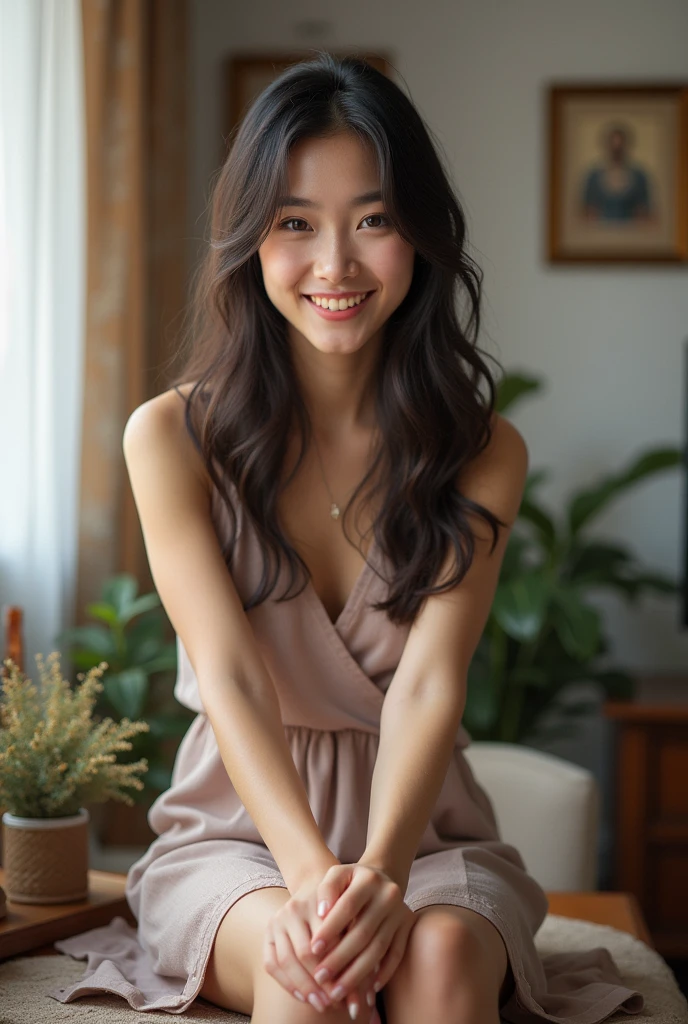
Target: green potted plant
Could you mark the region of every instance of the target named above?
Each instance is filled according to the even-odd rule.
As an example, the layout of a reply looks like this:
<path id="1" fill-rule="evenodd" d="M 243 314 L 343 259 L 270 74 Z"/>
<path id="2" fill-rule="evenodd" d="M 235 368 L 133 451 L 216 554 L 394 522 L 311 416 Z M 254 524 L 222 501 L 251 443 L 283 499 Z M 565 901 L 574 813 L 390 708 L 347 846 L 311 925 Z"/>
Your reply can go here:
<path id="1" fill-rule="evenodd" d="M 179 741 L 195 716 L 173 699 L 172 686 L 177 663 L 176 644 L 165 638 L 166 617 L 157 593 L 138 594 L 138 583 L 129 573 L 115 575 L 104 583 L 100 601 L 86 605 L 85 613 L 97 623 L 67 629 L 57 637 L 57 642 L 67 648 L 75 668 L 87 670 L 105 659 L 109 667 L 103 677 L 103 691 L 97 709 L 116 719 L 144 717 L 151 730 L 135 742 L 131 758 L 146 756 L 149 766 L 144 789 L 139 799 L 143 801 L 169 787 L 171 779 L 171 758 L 165 741 Z"/>
<path id="2" fill-rule="evenodd" d="M 609 648 L 601 614 L 590 597 L 601 590 L 611 590 L 632 603 L 649 590 L 667 595 L 676 592 L 677 581 L 642 567 L 626 545 L 589 536 L 587 531 L 602 510 L 637 484 L 682 463 L 682 453 L 679 448 L 659 447 L 643 452 L 619 470 L 603 476 L 571 495 L 559 519 L 538 500 L 538 489 L 548 476 L 545 470 L 530 471 L 519 513 L 508 543 L 491 612 L 469 670 L 467 702 L 463 722 L 473 739 L 519 743 L 570 735 L 575 718 L 598 706 L 589 700 L 568 701 L 567 692 L 575 682 L 594 682 L 606 698 L 627 699 L 633 695 L 633 678 L 624 668 L 603 663 Z M 498 388 L 498 411 L 510 409 L 517 400 L 542 388 L 542 380 L 523 374 L 506 374 Z M 547 727 L 546 714 L 556 708 L 563 722 Z"/>
<path id="3" fill-rule="evenodd" d="M 193 713 L 178 703 L 172 694 L 177 661 L 176 644 L 167 638 L 168 623 L 157 592 L 139 594 L 137 580 L 127 572 L 109 578 L 102 588 L 100 600 L 86 605 L 85 612 L 95 622 L 68 629 L 59 635 L 56 642 L 68 650 L 75 668 L 86 670 L 104 660 L 109 666 L 103 677 L 103 689 L 96 710 L 117 720 L 124 717 L 145 719 L 150 727 L 148 732 L 135 738 L 129 760 L 145 757 L 149 766 L 144 788 L 135 798 L 136 807 L 119 806 L 98 817 L 97 832 L 104 845 L 147 845 L 154 837 L 147 821 L 147 809 L 158 794 L 169 787 L 174 756 L 180 741 L 194 717 Z"/>
<path id="4" fill-rule="evenodd" d="M 82 899 L 88 895 L 88 813 L 83 804 L 111 800 L 134 804 L 128 789 L 143 789 L 139 774 L 147 769 L 145 758 L 131 763 L 117 763 L 118 752 L 131 750 L 133 737 L 148 730 L 147 722 L 124 719 L 116 724 L 110 717 L 95 721 L 92 715 L 106 663 L 93 667 L 73 689 L 62 676 L 58 652 L 52 652 L 45 663 L 41 654 L 36 656 L 40 682 L 38 687 L 9 658 L 4 661 L 7 671 L 0 690 L 0 801 L 7 810 L 3 815 L 3 860 L 7 898 L 24 903 L 59 903 Z"/>

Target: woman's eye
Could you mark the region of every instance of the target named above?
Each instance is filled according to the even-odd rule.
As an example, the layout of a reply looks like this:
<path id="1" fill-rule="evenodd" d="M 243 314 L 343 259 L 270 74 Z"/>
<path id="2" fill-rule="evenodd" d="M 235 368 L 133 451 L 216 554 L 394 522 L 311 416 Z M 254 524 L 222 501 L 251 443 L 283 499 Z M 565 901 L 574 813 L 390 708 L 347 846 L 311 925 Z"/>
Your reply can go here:
<path id="1" fill-rule="evenodd" d="M 299 229 L 287 228 L 288 223 L 289 224 L 298 223 L 303 224 L 307 223 L 303 219 L 299 218 L 290 218 L 280 223 L 280 228 L 286 228 L 288 230 L 294 230 L 298 231 Z"/>
<path id="2" fill-rule="evenodd" d="M 383 224 L 371 225 L 371 227 L 380 227 L 387 226 L 389 223 L 388 218 L 382 214 L 378 213 L 376 214 L 370 215 L 365 218 L 364 217 L 364 221 L 374 220 L 376 218 L 383 220 Z"/>
<path id="3" fill-rule="evenodd" d="M 288 225 L 305 225 L 306 230 L 308 227 L 307 223 L 301 218 L 292 217 L 285 220 L 280 223 L 280 228 L 299 233 L 305 228 L 297 227 L 291 227 Z M 366 216 L 362 223 L 377 219 L 383 222 L 380 224 L 370 224 L 369 227 L 376 228 L 381 227 L 385 227 L 389 225 L 389 221 L 386 215 L 378 213 Z"/>

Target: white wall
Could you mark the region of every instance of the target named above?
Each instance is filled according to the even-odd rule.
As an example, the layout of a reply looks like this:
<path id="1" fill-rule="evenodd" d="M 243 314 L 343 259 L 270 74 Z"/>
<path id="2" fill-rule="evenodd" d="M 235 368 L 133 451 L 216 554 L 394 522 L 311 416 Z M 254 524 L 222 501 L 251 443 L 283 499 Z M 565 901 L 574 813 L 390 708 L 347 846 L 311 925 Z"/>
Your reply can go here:
<path id="1" fill-rule="evenodd" d="M 351 0 L 344 6 L 316 0 L 253 0 L 249 6 L 224 0 L 192 0 L 190 244 L 193 259 L 203 236 L 208 184 L 222 154 L 222 60 L 230 53 L 287 51 L 307 47 L 372 49 L 389 54 L 421 112 L 444 146 L 467 218 L 473 253 L 485 271 L 483 345 L 509 368 L 521 367 L 546 377 L 549 389 L 512 414 L 529 445 L 532 467 L 551 466 L 555 478 L 543 494 L 557 511 L 569 489 L 590 483 L 596 474 L 616 469 L 647 445 L 683 442 L 682 340 L 688 336 L 688 267 L 549 266 L 543 260 L 546 143 L 544 114 L 545 86 L 555 80 L 688 80 L 688 4 L 683 0 L 587 0 L 566 4 L 557 0 L 432 0 L 424 5 L 401 0 Z M 677 470 L 641 487 L 609 509 L 595 531 L 629 543 L 651 568 L 680 574 L 682 557 L 683 479 Z M 688 632 L 679 628 L 677 600 L 651 599 L 632 612 L 613 599 L 604 600 L 615 658 L 632 668 L 680 670 L 688 666 Z M 302 22 L 326 21 L 325 32 L 306 33 Z"/>

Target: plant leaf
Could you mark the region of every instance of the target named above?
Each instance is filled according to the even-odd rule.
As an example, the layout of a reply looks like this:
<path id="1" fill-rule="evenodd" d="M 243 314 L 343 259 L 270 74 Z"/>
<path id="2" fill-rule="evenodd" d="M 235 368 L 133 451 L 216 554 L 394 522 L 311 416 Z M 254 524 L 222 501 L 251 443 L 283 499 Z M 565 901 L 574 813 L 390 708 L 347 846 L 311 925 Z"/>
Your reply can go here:
<path id="1" fill-rule="evenodd" d="M 571 588 L 559 587 L 554 592 L 551 613 L 553 626 L 565 650 L 576 660 L 585 661 L 591 658 L 598 650 L 601 637 L 601 623 L 600 616 L 596 609 L 586 604 L 577 591 Z"/>
<path id="2" fill-rule="evenodd" d="M 125 632 L 125 639 L 129 664 L 141 664 L 157 656 L 165 646 L 165 641 L 162 614 L 150 613 L 127 625 Z"/>
<path id="3" fill-rule="evenodd" d="M 634 582 L 638 589 L 648 589 L 667 594 L 674 594 L 680 590 L 681 584 L 674 579 L 664 574 L 653 572 L 646 572 L 635 575 Z"/>
<path id="4" fill-rule="evenodd" d="M 539 468 L 528 473 L 524 489 L 523 497 L 532 502 L 533 492 L 538 489 L 540 485 L 550 477 L 550 472 L 544 468 Z"/>
<path id="5" fill-rule="evenodd" d="M 64 631 L 57 638 L 56 643 L 77 646 L 83 649 L 87 649 L 102 660 L 112 659 L 116 654 L 116 645 L 112 634 L 109 629 L 99 626 L 77 626 Z"/>
<path id="6" fill-rule="evenodd" d="M 524 496 L 521 503 L 518 514 L 519 518 L 528 521 L 536 528 L 547 551 L 551 551 L 556 543 L 556 528 L 553 519 L 540 507 Z"/>
<path id="7" fill-rule="evenodd" d="M 125 573 L 112 577 L 104 583 L 102 594 L 102 602 L 111 604 L 116 610 L 119 618 L 125 613 L 138 592 L 138 584 L 136 580 L 131 574 Z"/>
<path id="8" fill-rule="evenodd" d="M 542 389 L 543 385 L 542 378 L 531 376 L 524 373 L 514 372 L 505 374 L 497 384 L 496 411 L 503 413 L 506 409 L 510 408 L 521 398 L 528 394 Z"/>
<path id="9" fill-rule="evenodd" d="M 120 616 L 122 624 L 126 624 L 136 616 L 140 615 L 157 607 L 161 604 L 159 596 L 156 592 L 152 592 L 141 596 L 130 602 L 122 612 Z"/>
<path id="10" fill-rule="evenodd" d="M 95 602 L 87 605 L 85 611 L 90 616 L 101 620 L 105 622 L 109 625 L 117 623 L 118 619 L 117 610 L 110 604 L 103 602 Z"/>
<path id="11" fill-rule="evenodd" d="M 480 735 L 492 728 L 497 719 L 499 708 L 493 680 L 490 671 L 489 666 L 480 655 L 479 649 L 474 656 L 469 667 L 466 703 L 464 710 L 463 722 L 470 735 Z"/>
<path id="12" fill-rule="evenodd" d="M 603 478 L 594 486 L 577 492 L 570 500 L 568 511 L 568 522 L 571 535 L 575 536 L 584 524 L 597 514 L 611 500 L 640 480 L 681 464 L 683 455 L 681 449 L 672 447 L 665 447 L 650 450 L 637 457 L 627 468 L 616 474 L 611 474 Z"/>
<path id="13" fill-rule="evenodd" d="M 171 783 L 172 769 L 161 763 L 157 763 L 152 765 L 150 764 L 147 772 L 143 780 L 146 785 L 149 789 L 162 792 L 166 790 L 170 787 Z"/>
<path id="14" fill-rule="evenodd" d="M 508 686 L 517 685 L 527 687 L 531 687 L 539 689 L 546 689 L 550 682 L 550 677 L 546 670 L 542 667 L 537 665 L 525 666 L 515 667 L 509 675 Z"/>
<path id="15" fill-rule="evenodd" d="M 527 572 L 517 578 L 500 582 L 497 588 L 492 606 L 492 613 L 499 625 L 507 635 L 520 642 L 531 642 L 539 633 L 543 625 L 550 595 L 550 586 L 544 574 L 538 570 Z"/>
<path id="16" fill-rule="evenodd" d="M 141 668 L 134 667 L 115 674 L 106 675 L 103 679 L 104 694 L 113 707 L 121 717 L 127 717 L 133 720 L 137 719 L 142 715 L 148 694 L 149 686 L 147 675 Z"/>
<path id="17" fill-rule="evenodd" d="M 146 673 L 150 675 L 159 672 L 176 670 L 177 666 L 177 653 L 176 644 L 169 644 L 155 657 L 142 663 L 141 667 L 145 669 Z"/>
<path id="18" fill-rule="evenodd" d="M 93 651 L 85 649 L 84 650 L 76 649 L 70 652 L 69 657 L 75 670 L 82 671 L 86 671 L 100 664 L 103 659 L 100 655 Z"/>
<path id="19" fill-rule="evenodd" d="M 630 552 L 625 546 L 600 542 L 592 542 L 586 544 L 574 546 L 571 554 L 568 578 L 577 583 L 607 581 L 615 575 L 621 567 L 632 561 L 632 556 Z"/>
<path id="20" fill-rule="evenodd" d="M 193 718 L 176 712 L 159 712 L 148 715 L 146 719 L 150 727 L 150 732 L 148 735 L 157 740 L 175 738 L 184 736 Z"/>
<path id="21" fill-rule="evenodd" d="M 596 580 L 593 578 L 580 580 L 576 580 L 577 584 L 581 582 L 618 591 L 627 599 L 632 602 L 636 602 L 640 594 L 645 590 L 650 590 L 662 594 L 674 594 L 680 589 L 680 585 L 673 579 L 661 573 L 640 572 L 634 575 L 630 574 L 624 575 L 620 573 L 605 579 Z"/>
<path id="22" fill-rule="evenodd" d="M 524 570 L 524 556 L 530 546 L 529 540 L 512 530 L 509 536 L 502 563 L 500 574 L 500 579 L 506 579 L 514 575 L 519 574 Z"/>

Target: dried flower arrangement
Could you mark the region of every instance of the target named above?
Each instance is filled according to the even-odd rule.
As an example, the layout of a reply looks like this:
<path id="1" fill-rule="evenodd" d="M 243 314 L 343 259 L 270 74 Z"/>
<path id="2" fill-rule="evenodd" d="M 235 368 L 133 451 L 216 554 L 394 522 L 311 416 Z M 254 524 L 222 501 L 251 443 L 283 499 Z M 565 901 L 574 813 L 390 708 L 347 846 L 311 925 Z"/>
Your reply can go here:
<path id="1" fill-rule="evenodd" d="M 8 658 L 4 663 L 9 673 L 0 682 L 0 804 L 16 816 L 34 818 L 54 818 L 75 815 L 86 802 L 101 802 L 112 799 L 132 805 L 134 801 L 125 788 L 142 789 L 144 784 L 136 774 L 147 770 L 147 759 L 125 764 L 117 763 L 117 751 L 131 749 L 130 737 L 149 730 L 148 723 L 125 718 L 116 724 L 110 717 L 94 722 L 92 712 L 98 693 L 103 687 L 100 678 L 107 667 L 105 661 L 76 677 L 81 683 L 74 687 L 62 677 L 58 652 L 52 652 L 45 661 L 40 653 L 36 655 L 40 682 L 39 688 Z"/>

